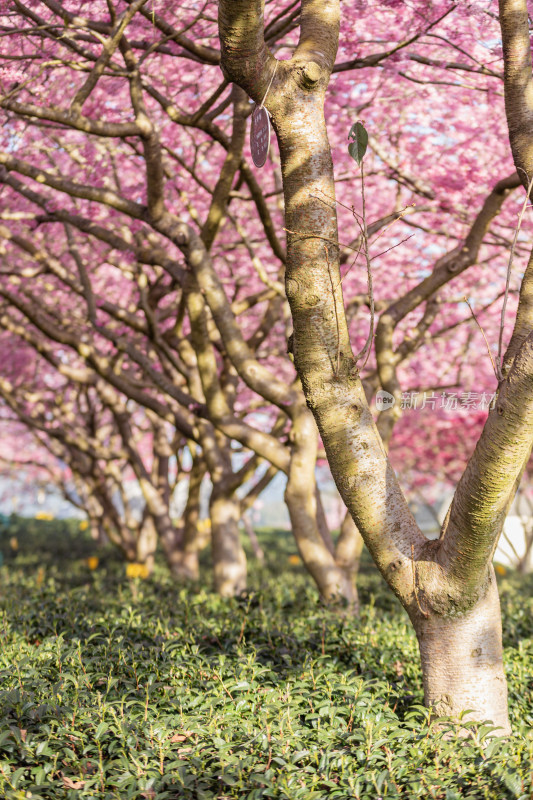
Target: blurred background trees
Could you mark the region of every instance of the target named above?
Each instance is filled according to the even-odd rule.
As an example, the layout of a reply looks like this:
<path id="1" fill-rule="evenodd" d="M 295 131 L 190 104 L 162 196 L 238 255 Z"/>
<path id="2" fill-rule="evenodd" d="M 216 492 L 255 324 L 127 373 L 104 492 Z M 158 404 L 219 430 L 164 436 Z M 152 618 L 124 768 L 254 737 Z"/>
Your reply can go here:
<path id="1" fill-rule="evenodd" d="M 284 288 L 285 238 L 279 154 L 273 140 L 266 167 L 258 171 L 251 162 L 248 135 L 252 103 L 242 90 L 230 85 L 220 69 L 216 3 L 108 2 L 16 2 L 1 5 L 0 134 L 0 366 L 1 468 L 7 485 L 24 475 L 33 486 L 54 486 L 86 515 L 94 536 L 110 540 L 129 562 L 151 565 L 158 543 L 176 580 L 198 579 L 198 554 L 209 532 L 215 590 L 228 596 L 246 589 L 246 562 L 239 528 L 241 520 L 279 473 L 286 480 L 285 499 L 298 551 L 322 597 L 357 605 L 356 574 L 362 541 L 350 518 L 335 512 L 323 449 L 292 364 L 290 315 Z M 347 149 L 347 131 L 360 118 L 371 135 L 365 162 L 366 222 L 373 277 L 375 342 L 361 376 L 393 463 L 414 503 L 438 507 L 462 471 L 486 418 L 496 382 L 479 323 L 493 351 L 497 346 L 509 251 L 523 198 L 509 150 L 503 100 L 503 65 L 496 2 L 380 2 L 377 6 L 357 0 L 343 6 L 340 46 L 325 106 L 334 162 L 341 245 L 342 286 L 353 348 L 361 351 L 368 336 L 370 317 L 363 238 L 353 213 L 362 214 L 361 187 Z M 279 59 L 289 59 L 297 41 L 300 5 L 293 2 L 266 2 L 266 44 Z M 527 220 L 518 238 L 508 305 L 508 319 L 514 316 L 529 234 Z M 392 414 L 380 412 L 373 399 L 384 390 L 396 399 Z M 178 517 L 173 502 L 179 485 L 182 493 Z"/>

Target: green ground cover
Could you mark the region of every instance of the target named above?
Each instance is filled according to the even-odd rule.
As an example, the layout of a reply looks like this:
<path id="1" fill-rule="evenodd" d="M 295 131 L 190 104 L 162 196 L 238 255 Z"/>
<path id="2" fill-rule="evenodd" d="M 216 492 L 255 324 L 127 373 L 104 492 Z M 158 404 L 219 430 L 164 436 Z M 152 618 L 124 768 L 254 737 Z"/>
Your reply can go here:
<path id="1" fill-rule="evenodd" d="M 307 800 L 314 798 L 523 798 L 533 797 L 533 579 L 506 575 L 501 579 L 505 648 L 514 736 L 506 741 L 486 739 L 488 727 L 472 728 L 472 739 L 458 740 L 433 730 L 423 706 L 416 642 L 404 614 L 369 562 L 364 563 L 360 583 L 362 610 L 359 620 L 332 613 L 317 603 L 315 591 L 294 558 L 295 546 L 288 535 L 269 531 L 260 536 L 268 557 L 265 568 L 252 567 L 250 594 L 238 600 L 222 600 L 205 589 L 185 590 L 171 582 L 162 565 L 150 580 L 129 579 L 113 552 L 98 552 L 73 523 L 13 520 L 0 527 L 1 568 L 0 631 L 0 798 L 32 798 L 285 798 Z M 97 555 L 101 563 L 91 571 L 86 558 Z"/>

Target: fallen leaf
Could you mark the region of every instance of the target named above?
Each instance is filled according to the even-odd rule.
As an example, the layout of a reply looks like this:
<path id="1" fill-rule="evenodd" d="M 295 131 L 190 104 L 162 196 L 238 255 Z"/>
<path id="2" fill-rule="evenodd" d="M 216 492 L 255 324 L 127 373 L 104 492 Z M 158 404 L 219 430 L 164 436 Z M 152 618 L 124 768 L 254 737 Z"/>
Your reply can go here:
<path id="1" fill-rule="evenodd" d="M 194 735 L 194 732 L 186 730 L 180 733 L 177 733 L 172 736 L 170 740 L 171 743 L 176 743 L 185 741 Z"/>
<path id="2" fill-rule="evenodd" d="M 75 789 L 75 790 L 83 788 L 85 784 L 85 780 L 74 780 L 62 774 L 62 780 L 65 787 L 71 789 Z"/>

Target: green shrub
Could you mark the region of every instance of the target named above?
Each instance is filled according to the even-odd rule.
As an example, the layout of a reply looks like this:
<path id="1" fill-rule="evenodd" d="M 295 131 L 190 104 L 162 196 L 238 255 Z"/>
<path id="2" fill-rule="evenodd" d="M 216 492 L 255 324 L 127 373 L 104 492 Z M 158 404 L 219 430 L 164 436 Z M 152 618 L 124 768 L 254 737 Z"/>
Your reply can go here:
<path id="1" fill-rule="evenodd" d="M 406 617 L 369 562 L 365 560 L 360 581 L 363 606 L 359 620 L 322 608 L 302 568 L 287 561 L 295 546 L 281 533 L 266 532 L 262 543 L 268 554 L 266 567 L 252 571 L 250 593 L 237 600 L 223 600 L 208 591 L 175 586 L 161 565 L 150 581 L 127 580 L 122 563 L 110 552 L 98 553 L 103 567 L 91 572 L 85 562 L 93 543 L 64 528 L 56 541 L 51 524 L 19 523 L 19 552 L 1 568 L 0 797 L 10 800 L 21 798 L 199 798 L 286 798 L 292 800 L 319 798 L 398 798 L 531 798 L 533 741 L 533 622 L 530 578 L 505 577 L 502 583 L 505 642 L 514 736 L 507 741 L 487 740 L 488 726 L 472 727 L 472 739 L 458 740 L 432 728 L 424 707 L 416 641 Z"/>

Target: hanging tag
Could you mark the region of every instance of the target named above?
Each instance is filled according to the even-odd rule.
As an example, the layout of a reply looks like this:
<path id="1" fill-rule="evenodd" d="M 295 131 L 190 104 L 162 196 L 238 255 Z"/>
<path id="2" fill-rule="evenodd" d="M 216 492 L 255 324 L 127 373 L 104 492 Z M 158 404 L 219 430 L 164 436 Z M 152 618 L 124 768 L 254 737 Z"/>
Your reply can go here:
<path id="1" fill-rule="evenodd" d="M 257 105 L 252 113 L 250 137 L 250 147 L 253 161 L 255 166 L 259 168 L 263 167 L 266 162 L 269 149 L 270 139 L 270 122 L 268 113 L 265 107 Z"/>

